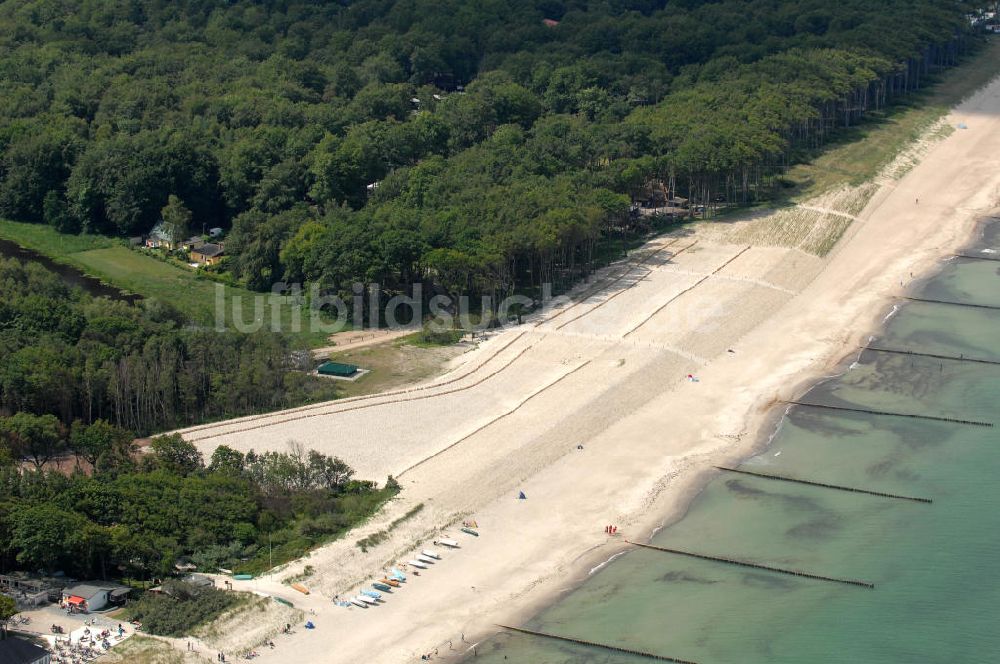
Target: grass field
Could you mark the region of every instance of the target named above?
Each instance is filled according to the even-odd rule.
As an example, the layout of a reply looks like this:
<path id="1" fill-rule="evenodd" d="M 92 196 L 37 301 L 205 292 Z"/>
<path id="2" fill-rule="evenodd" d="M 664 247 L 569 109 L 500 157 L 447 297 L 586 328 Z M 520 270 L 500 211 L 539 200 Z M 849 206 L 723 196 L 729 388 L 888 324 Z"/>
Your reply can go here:
<path id="1" fill-rule="evenodd" d="M 0 238 L 12 240 L 23 246 L 66 263 L 73 264 L 60 258 L 72 253 L 123 245 L 120 240 L 98 235 L 70 235 L 58 233 L 48 225 L 18 222 L 0 219 Z"/>
<path id="2" fill-rule="evenodd" d="M 160 260 L 139 250 L 130 249 L 120 240 L 98 236 L 61 235 L 49 226 L 0 220 L 0 238 L 8 239 L 62 263 L 69 265 L 123 290 L 168 303 L 180 311 L 191 320 L 203 325 L 215 324 L 217 289 L 221 288 L 226 306 L 226 324 L 231 327 L 234 314 L 233 302 L 239 300 L 245 323 L 262 319 L 269 327 L 271 318 L 270 309 L 261 308 L 260 315 L 252 317 L 255 305 L 262 298 L 261 294 L 220 284 L 198 276 L 195 271 Z M 308 317 L 304 315 L 300 331 L 296 331 L 291 324 L 293 314 L 290 305 L 280 306 L 280 328 L 299 343 L 309 347 L 324 346 L 329 332 L 309 332 Z"/>
<path id="3" fill-rule="evenodd" d="M 197 654 L 183 652 L 172 647 L 167 643 L 148 637 L 135 635 L 114 648 L 107 654 L 98 659 L 99 662 L 126 662 L 130 664 L 192 664 L 207 661 Z"/>
<path id="4" fill-rule="evenodd" d="M 791 202 L 800 202 L 841 186 L 858 186 L 872 179 L 955 105 L 997 76 L 997 64 L 1000 60 L 1000 37 L 990 37 L 984 48 L 957 67 L 942 71 L 934 82 L 922 91 L 908 96 L 884 113 L 871 115 L 864 123 L 853 129 L 840 132 L 836 141 L 815 155 L 805 155 L 806 161 L 791 168 L 783 177 L 796 185 L 784 192 Z"/>
<path id="5" fill-rule="evenodd" d="M 421 346 L 410 343 L 408 337 L 359 349 L 331 353 L 330 357 L 333 361 L 357 365 L 372 372 L 352 381 L 336 381 L 341 394 L 346 397 L 375 393 L 415 384 L 439 374 L 448 361 L 466 351 L 468 347 L 458 344 L 447 346 Z"/>

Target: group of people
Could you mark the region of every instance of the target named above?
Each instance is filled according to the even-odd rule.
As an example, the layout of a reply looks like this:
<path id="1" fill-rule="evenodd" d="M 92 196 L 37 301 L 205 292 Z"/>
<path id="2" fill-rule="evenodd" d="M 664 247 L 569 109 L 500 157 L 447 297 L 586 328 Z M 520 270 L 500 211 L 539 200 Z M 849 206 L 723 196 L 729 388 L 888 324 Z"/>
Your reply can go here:
<path id="1" fill-rule="evenodd" d="M 607 534 L 616 534 L 617 532 L 617 526 L 611 525 L 607 525 L 603 531 Z"/>

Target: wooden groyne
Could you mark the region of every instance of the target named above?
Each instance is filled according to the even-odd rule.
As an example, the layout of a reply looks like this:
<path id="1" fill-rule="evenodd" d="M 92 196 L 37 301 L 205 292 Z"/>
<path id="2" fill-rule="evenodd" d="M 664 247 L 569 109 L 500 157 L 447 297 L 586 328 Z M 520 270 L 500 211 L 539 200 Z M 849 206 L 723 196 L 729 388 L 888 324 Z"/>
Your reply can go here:
<path id="1" fill-rule="evenodd" d="M 902 298 L 907 300 L 916 302 L 936 304 L 956 306 L 972 308 L 977 308 L 991 310 L 1000 310 L 1000 305 L 992 305 L 943 300 L 925 298 L 911 297 L 909 296 Z"/>
<path id="2" fill-rule="evenodd" d="M 644 548 L 710 561 L 723 563 L 811 579 L 862 587 L 874 590 L 874 583 L 861 580 L 837 578 L 790 569 L 775 567 L 754 562 L 709 555 L 639 543 L 626 540 L 627 543 Z"/>
<path id="3" fill-rule="evenodd" d="M 966 420 L 955 418 L 907 413 L 902 413 L 850 407 L 792 401 L 787 401 L 786 403 L 799 406 L 865 414 L 928 420 L 982 427 L 993 427 L 993 422 L 988 422 Z"/>
<path id="4" fill-rule="evenodd" d="M 1000 262 L 1000 258 L 995 258 L 984 256 L 979 256 L 964 254 L 956 254 L 955 257 L 962 258 L 994 262 Z"/>
<path id="5" fill-rule="evenodd" d="M 691 661 L 637 650 L 570 637 L 552 634 L 538 631 L 497 624 L 498 627 L 515 632 L 592 647 L 617 652 L 633 655 L 650 659 L 681 664 L 697 664 Z"/>
<path id="6" fill-rule="evenodd" d="M 718 470 L 746 475 L 765 479 L 781 481 L 817 487 L 881 497 L 923 503 L 933 503 L 932 499 L 919 497 L 914 497 L 870 490 L 860 488 L 837 485 L 790 477 L 756 472 L 721 466 L 715 466 Z"/>
<path id="7" fill-rule="evenodd" d="M 861 347 L 861 349 L 870 351 L 891 354 L 897 354 L 918 357 L 964 362 L 968 362 L 995 365 L 1000 365 L 1000 361 L 977 358 L 967 357 L 963 355 L 957 356 L 927 353 L 920 352 L 902 349 L 890 349 L 871 346 Z"/>

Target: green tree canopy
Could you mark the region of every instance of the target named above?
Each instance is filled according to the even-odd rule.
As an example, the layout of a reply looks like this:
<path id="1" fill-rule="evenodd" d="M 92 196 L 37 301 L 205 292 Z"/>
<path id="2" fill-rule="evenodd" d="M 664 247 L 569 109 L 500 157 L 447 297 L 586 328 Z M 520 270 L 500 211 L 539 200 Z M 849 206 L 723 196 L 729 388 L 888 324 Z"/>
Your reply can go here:
<path id="1" fill-rule="evenodd" d="M 180 475 L 188 475 L 200 469 L 204 466 L 202 455 L 194 445 L 184 440 L 179 433 L 169 435 L 157 436 L 151 441 L 150 450 L 154 456 L 156 464 Z"/>
<path id="2" fill-rule="evenodd" d="M 175 245 L 190 236 L 191 229 L 192 213 L 176 195 L 170 194 L 166 205 L 161 209 L 161 216 L 164 229 Z"/>
<path id="3" fill-rule="evenodd" d="M 55 415 L 36 415 L 24 412 L 19 412 L 9 417 L 0 418 L 0 435 L 6 439 L 8 447 L 14 457 L 27 457 L 39 470 L 47 463 L 66 449 L 65 429 Z"/>

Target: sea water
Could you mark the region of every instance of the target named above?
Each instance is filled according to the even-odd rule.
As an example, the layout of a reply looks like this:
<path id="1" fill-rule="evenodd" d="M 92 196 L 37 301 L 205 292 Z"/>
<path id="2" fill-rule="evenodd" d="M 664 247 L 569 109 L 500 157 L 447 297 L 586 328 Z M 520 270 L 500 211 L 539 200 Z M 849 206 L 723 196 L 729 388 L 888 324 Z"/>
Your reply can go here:
<path id="1" fill-rule="evenodd" d="M 803 407 L 789 410 L 767 450 L 741 464 L 742 469 L 934 500 L 926 504 L 727 473 L 721 474 L 694 500 L 684 518 L 655 535 L 651 544 L 876 584 L 874 589 L 785 575 L 644 549 L 630 550 L 523 627 L 702 663 L 811 662 L 1000 662 L 1000 365 L 867 351 L 840 376 L 820 382 L 802 400 L 811 403 L 998 423 L 992 428 L 921 419 Z M 1000 362 L 1000 310 L 915 302 L 903 303 L 871 343 L 879 348 Z M 476 661 L 543 664 L 651 661 L 639 657 L 519 634 L 502 634 L 478 646 Z M 1000 262 L 954 259 L 912 292 L 913 297 L 1000 306 Z M 1000 246 L 1000 224 L 983 228 L 981 244 L 968 253 Z"/>

